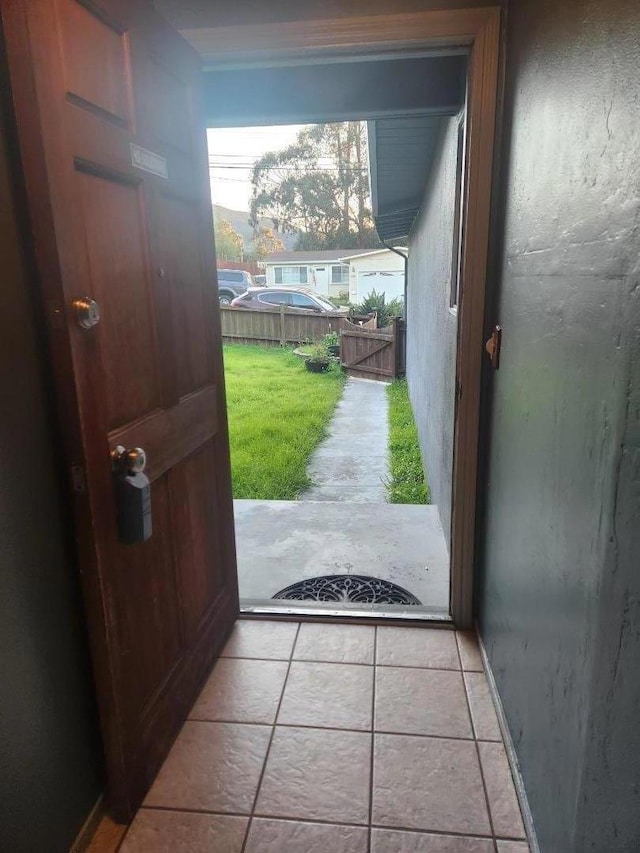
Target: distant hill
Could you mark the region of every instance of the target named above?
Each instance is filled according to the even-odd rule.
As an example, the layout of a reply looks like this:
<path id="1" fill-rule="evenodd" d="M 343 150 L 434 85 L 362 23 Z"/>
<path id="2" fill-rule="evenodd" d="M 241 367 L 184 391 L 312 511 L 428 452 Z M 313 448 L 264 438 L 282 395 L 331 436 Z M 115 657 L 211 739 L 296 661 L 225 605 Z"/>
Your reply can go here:
<path id="1" fill-rule="evenodd" d="M 253 238 L 253 230 L 249 222 L 249 212 L 230 209 L 220 205 L 213 204 L 214 220 L 224 219 L 229 222 L 237 233 L 242 236 L 246 246 L 250 244 Z M 293 249 L 296 237 L 291 234 L 277 234 L 283 242 L 287 250 Z M 263 219 L 260 224 L 271 229 L 272 225 L 269 220 Z"/>

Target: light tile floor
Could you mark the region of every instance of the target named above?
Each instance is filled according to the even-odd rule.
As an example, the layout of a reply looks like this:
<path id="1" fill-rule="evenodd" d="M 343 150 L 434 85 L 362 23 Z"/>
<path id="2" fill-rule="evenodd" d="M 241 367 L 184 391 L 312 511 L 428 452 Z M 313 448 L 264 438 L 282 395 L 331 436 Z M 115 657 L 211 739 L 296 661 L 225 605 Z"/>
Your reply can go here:
<path id="1" fill-rule="evenodd" d="M 528 850 L 515 791 L 474 634 L 434 629 L 277 622 L 239 621 L 123 843 L 121 853 L 467 853 L 524 853 Z"/>

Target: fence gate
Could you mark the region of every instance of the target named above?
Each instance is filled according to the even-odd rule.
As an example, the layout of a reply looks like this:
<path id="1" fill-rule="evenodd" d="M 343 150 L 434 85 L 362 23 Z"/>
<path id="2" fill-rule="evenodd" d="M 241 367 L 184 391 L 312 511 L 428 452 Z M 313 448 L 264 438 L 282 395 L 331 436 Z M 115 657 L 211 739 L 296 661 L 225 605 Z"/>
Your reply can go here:
<path id="1" fill-rule="evenodd" d="M 341 339 L 340 350 L 341 364 L 349 376 L 381 380 L 389 382 L 404 375 L 405 362 L 404 353 L 405 329 L 404 320 L 394 319 L 391 325 L 381 329 L 372 330 L 355 327 L 341 330 Z"/>

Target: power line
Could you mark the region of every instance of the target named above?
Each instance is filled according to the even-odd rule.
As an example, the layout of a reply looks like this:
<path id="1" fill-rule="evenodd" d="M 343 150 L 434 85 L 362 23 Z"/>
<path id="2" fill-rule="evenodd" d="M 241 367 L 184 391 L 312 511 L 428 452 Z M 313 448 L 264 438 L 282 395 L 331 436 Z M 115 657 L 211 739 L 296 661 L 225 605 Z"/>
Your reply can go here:
<path id="1" fill-rule="evenodd" d="M 301 172 L 305 174 L 311 173 L 336 172 L 344 171 L 337 167 L 318 167 L 301 169 L 294 166 L 271 166 L 273 167 L 262 168 L 260 172 L 281 171 L 288 171 Z M 224 164 L 214 163 L 210 162 L 209 165 L 210 169 L 251 171 L 254 165 Z M 346 171 L 364 174 L 368 173 L 368 169 L 364 168 L 349 167 Z"/>

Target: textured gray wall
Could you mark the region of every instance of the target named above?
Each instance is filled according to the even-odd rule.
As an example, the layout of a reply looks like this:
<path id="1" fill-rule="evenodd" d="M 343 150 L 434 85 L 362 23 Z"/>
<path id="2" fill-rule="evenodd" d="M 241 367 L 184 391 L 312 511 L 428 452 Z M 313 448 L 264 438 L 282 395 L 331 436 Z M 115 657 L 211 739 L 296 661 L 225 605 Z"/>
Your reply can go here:
<path id="1" fill-rule="evenodd" d="M 448 547 L 450 541 L 452 460 L 457 318 L 450 310 L 450 290 L 454 221 L 458 123 L 456 119 L 444 119 L 442 134 L 425 192 L 422 208 L 410 235 L 407 305 L 407 379 L 432 501 L 438 507 Z"/>
<path id="2" fill-rule="evenodd" d="M 477 601 L 481 629 L 511 729 L 544 853 L 627 853 L 640 849 L 640 752 L 637 733 L 640 716 L 640 484 L 639 221 L 640 154 L 639 123 L 640 14 L 636 0 L 569 2 L 518 0 L 509 8 L 502 216 L 497 319 L 504 327 L 501 367 L 494 380 L 486 503 L 485 560 Z"/>
<path id="3" fill-rule="evenodd" d="M 0 387 L 3 391 L 0 418 L 0 770 L 0 849 L 14 853 L 63 853 L 68 850 L 100 792 L 103 780 L 77 578 L 65 515 L 67 511 L 57 471 L 56 449 L 45 385 L 43 355 L 36 326 L 27 272 L 22 254 L 7 165 L 5 125 L 0 108 L 0 256 L 2 260 L 2 284 L 0 288 Z"/>

